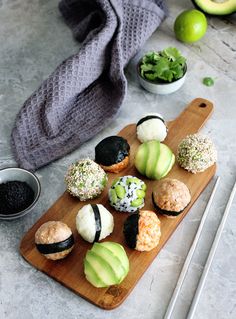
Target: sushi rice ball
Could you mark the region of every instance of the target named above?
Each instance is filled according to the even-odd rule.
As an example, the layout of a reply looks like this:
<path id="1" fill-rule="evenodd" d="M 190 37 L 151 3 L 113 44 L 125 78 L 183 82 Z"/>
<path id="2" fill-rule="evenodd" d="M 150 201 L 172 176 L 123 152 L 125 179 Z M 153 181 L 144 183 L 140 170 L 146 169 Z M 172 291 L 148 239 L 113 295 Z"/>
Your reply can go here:
<path id="1" fill-rule="evenodd" d="M 128 175 L 115 179 L 109 191 L 108 195 L 110 204 L 118 211 L 125 212 L 129 212 L 131 213 L 144 206 L 144 200 L 146 193 L 146 185 L 143 181 L 136 177 L 130 176 L 132 175 Z"/>
<path id="2" fill-rule="evenodd" d="M 195 174 L 204 171 L 215 163 L 217 159 L 217 152 L 212 140 L 208 136 L 201 134 L 197 133 L 195 134 L 189 135 L 181 141 L 178 147 L 177 152 L 177 160 L 180 166 L 190 172 Z"/>
<path id="3" fill-rule="evenodd" d="M 65 177 L 65 181 L 67 186 L 67 191 L 73 196 L 78 197 L 80 201 L 85 201 L 97 197 L 101 194 L 105 187 L 108 179 L 107 175 L 103 169 L 96 163 L 90 159 L 83 159 L 85 160 L 80 160 L 70 165 L 68 169 Z"/>
<path id="4" fill-rule="evenodd" d="M 168 130 L 165 122 L 163 118 L 160 114 L 156 113 L 151 113 L 146 115 L 139 120 L 137 124 L 137 137 L 141 143 L 148 142 L 146 141 L 156 140 L 160 142 L 161 142 L 166 138 Z"/>
<path id="5" fill-rule="evenodd" d="M 133 214 L 128 217 L 125 222 L 123 231 L 127 245 L 131 248 L 140 251 L 149 251 L 156 247 L 158 244 L 161 236 L 160 221 L 155 213 L 151 211 L 147 210 L 140 210 Z"/>
<path id="6" fill-rule="evenodd" d="M 158 213 L 163 215 L 168 218 L 175 218 L 182 213 L 189 204 L 191 200 L 191 195 L 189 190 L 187 186 L 182 182 L 176 179 L 170 178 L 165 178 L 164 180 L 158 181 L 153 189 L 152 195 L 152 199 L 154 206 Z"/>
<path id="7" fill-rule="evenodd" d="M 95 162 L 99 164 L 106 172 L 117 173 L 118 173 L 127 167 L 129 163 L 129 156 L 130 146 L 127 141 L 127 140 L 120 136 L 109 136 L 98 143 L 95 148 Z"/>
<path id="8" fill-rule="evenodd" d="M 35 234 L 35 244 L 38 251 L 44 256 L 48 259 L 53 260 L 57 260 L 65 258 L 72 250 L 74 246 L 74 238 L 70 227 L 66 224 L 60 221 L 48 221 L 39 227 Z"/>
<path id="9" fill-rule="evenodd" d="M 103 239 L 112 233 L 114 226 L 114 220 L 112 215 L 103 205 L 99 204 L 89 204 L 83 206 L 78 212 L 76 219 L 76 227 L 78 232 L 84 240 L 89 241 L 87 242 L 93 243 Z"/>

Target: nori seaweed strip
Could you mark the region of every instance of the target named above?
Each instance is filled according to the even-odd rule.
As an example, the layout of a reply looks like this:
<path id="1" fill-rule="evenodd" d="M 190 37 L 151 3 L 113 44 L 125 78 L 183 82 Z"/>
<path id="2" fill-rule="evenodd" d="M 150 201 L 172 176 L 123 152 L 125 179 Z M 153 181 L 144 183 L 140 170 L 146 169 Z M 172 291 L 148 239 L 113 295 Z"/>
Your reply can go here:
<path id="1" fill-rule="evenodd" d="M 95 162 L 102 165 L 107 166 L 109 166 L 122 162 L 129 154 L 130 147 L 127 141 L 127 140 L 122 137 L 118 136 L 111 136 L 104 139 L 96 145 L 95 150 Z"/>
<path id="2" fill-rule="evenodd" d="M 124 228 L 123 231 L 127 245 L 128 245 L 128 247 L 135 249 L 136 247 L 137 240 L 137 236 L 139 232 L 138 224 L 139 222 L 139 218 L 140 216 L 139 211 L 130 215 L 129 215 L 124 224 Z"/>
<path id="3" fill-rule="evenodd" d="M 164 119 L 156 115 L 150 115 L 142 118 L 138 121 L 136 126 L 138 126 L 142 124 L 144 122 L 151 119 L 160 119 L 165 125 L 165 123 Z"/>
<path id="4" fill-rule="evenodd" d="M 72 233 L 71 236 L 66 239 L 63 241 L 55 243 L 47 244 L 37 244 L 36 242 L 36 246 L 39 252 L 43 254 L 49 254 L 61 252 L 70 248 L 74 245 L 74 238 Z"/>
<path id="5" fill-rule="evenodd" d="M 99 209 L 97 205 L 91 204 L 94 214 L 95 222 L 96 231 L 94 239 L 93 243 L 94 242 L 95 242 L 99 241 L 101 230 L 101 217 Z"/>
<path id="6" fill-rule="evenodd" d="M 159 213 L 164 215 L 173 216 L 177 216 L 182 213 L 187 206 L 183 209 L 179 211 L 170 211 L 162 209 L 155 203 L 153 193 L 152 194 L 152 198 L 153 204 L 155 208 L 158 212 Z"/>

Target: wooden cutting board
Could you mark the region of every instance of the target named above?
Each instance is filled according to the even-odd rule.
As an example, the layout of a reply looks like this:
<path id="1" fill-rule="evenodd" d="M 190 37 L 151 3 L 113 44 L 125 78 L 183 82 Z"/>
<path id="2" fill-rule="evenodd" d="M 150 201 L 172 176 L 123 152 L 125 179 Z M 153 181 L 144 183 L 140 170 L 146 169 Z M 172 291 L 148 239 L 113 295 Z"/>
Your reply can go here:
<path id="1" fill-rule="evenodd" d="M 139 143 L 136 137 L 136 125 L 132 124 L 125 127 L 118 135 L 122 136 L 127 139 L 131 147 L 130 164 L 126 169 L 119 174 L 109 174 L 109 180 L 108 185 L 100 197 L 95 200 L 85 202 L 87 203 L 101 203 L 113 213 L 115 223 L 114 232 L 104 240 L 114 241 L 123 245 L 128 255 L 130 263 L 130 271 L 128 275 L 120 285 L 107 288 L 94 288 L 85 278 L 83 271 L 83 260 L 87 250 L 91 248 L 91 244 L 87 243 L 78 235 L 75 225 L 75 218 L 78 211 L 85 203 L 71 196 L 66 192 L 59 198 L 25 235 L 22 240 L 20 246 L 20 251 L 23 257 L 31 264 L 38 269 L 45 273 L 90 302 L 104 309 L 112 309 L 120 305 L 133 289 L 138 281 L 164 245 L 214 175 L 216 170 L 216 165 L 209 168 L 204 172 L 196 174 L 189 173 L 175 164 L 168 177 L 176 178 L 185 183 L 190 190 L 192 197 L 191 203 L 184 211 L 181 215 L 174 219 L 169 219 L 160 215 L 162 236 L 158 247 L 149 252 L 139 252 L 128 248 L 124 242 L 123 231 L 123 223 L 129 213 L 120 213 L 115 211 L 108 203 L 107 194 L 109 188 L 114 178 L 125 175 L 134 175 L 144 180 L 147 185 L 147 191 L 145 203 L 145 209 L 153 210 L 151 195 L 153 186 L 156 182 L 147 179 L 137 173 L 133 165 L 134 156 Z M 73 232 L 75 239 L 75 246 L 71 254 L 63 260 L 59 261 L 50 261 L 43 257 L 36 249 L 34 243 L 34 236 L 36 231 L 40 225 L 50 220 L 61 220 L 70 226 Z M 186 135 L 198 132 L 213 112 L 213 107 L 212 103 L 205 99 L 197 98 L 190 103 L 177 119 L 168 123 L 168 136 L 164 142 L 172 149 L 175 154 L 179 143 Z"/>

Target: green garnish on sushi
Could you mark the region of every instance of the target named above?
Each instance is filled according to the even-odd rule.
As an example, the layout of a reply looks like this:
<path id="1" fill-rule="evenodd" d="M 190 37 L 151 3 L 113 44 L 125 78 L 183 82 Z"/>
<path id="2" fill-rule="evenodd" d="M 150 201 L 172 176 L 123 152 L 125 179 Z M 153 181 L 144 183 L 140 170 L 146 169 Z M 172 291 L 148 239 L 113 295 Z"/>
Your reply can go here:
<path id="1" fill-rule="evenodd" d="M 72 195 L 79 198 L 82 202 L 83 201 L 94 198 L 100 195 L 106 185 L 108 180 L 107 175 L 103 169 L 99 165 L 93 161 L 89 159 L 80 160 L 70 165 L 67 172 L 65 177 L 65 181 L 67 185 L 67 191 Z"/>
<path id="2" fill-rule="evenodd" d="M 128 175 L 118 178 L 113 182 L 108 194 L 110 203 L 117 211 L 128 212 L 135 212 L 138 208 L 142 208 L 144 205 L 144 200 L 146 193 L 146 184 L 139 178 Z"/>

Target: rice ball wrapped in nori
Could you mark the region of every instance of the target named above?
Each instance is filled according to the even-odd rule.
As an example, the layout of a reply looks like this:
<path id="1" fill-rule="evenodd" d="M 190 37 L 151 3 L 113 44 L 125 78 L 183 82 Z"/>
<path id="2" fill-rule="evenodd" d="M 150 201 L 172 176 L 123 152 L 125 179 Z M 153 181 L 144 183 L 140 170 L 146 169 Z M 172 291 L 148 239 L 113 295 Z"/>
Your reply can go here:
<path id="1" fill-rule="evenodd" d="M 96 197 L 101 194 L 106 185 L 108 180 L 107 175 L 103 169 L 99 165 L 93 161 L 89 159 L 83 159 L 85 160 L 80 160 L 75 163 L 70 165 L 68 169 L 67 173 L 65 177 L 65 181 L 67 185 L 67 191 L 72 195 L 79 198 L 82 202 Z"/>
<path id="2" fill-rule="evenodd" d="M 36 247 L 40 253 L 44 255 L 48 259 L 54 260 L 58 260 L 66 257 L 72 250 L 74 246 L 74 240 L 72 232 L 70 228 L 64 223 L 60 221 L 50 221 L 41 225 L 35 234 L 35 241 Z"/>
<path id="3" fill-rule="evenodd" d="M 156 113 L 151 113 L 153 114 L 148 114 L 143 117 L 138 121 L 137 126 L 137 137 L 141 143 L 148 142 L 146 141 L 156 140 L 160 142 L 161 142 L 166 138 L 168 130 L 165 122 L 163 118 L 160 114 Z"/>
<path id="4" fill-rule="evenodd" d="M 103 205 L 99 204 L 89 204 L 83 206 L 79 211 L 76 217 L 76 226 L 79 233 L 83 239 L 91 243 L 98 241 L 103 239 L 112 233 L 114 226 L 114 220 L 112 215 Z"/>
<path id="5" fill-rule="evenodd" d="M 191 195 L 189 190 L 187 186 L 182 182 L 176 179 L 166 178 L 157 182 L 153 190 L 152 197 L 154 206 L 158 213 L 165 215 L 166 217 L 173 218 L 177 216 L 182 213 L 186 206 L 190 203 L 191 199 Z"/>
<path id="6" fill-rule="evenodd" d="M 140 210 L 135 213 L 130 215 L 126 220 L 124 224 L 124 228 L 123 231 L 127 245 L 131 248 L 135 249 L 139 251 L 149 251 L 156 247 L 158 244 L 161 236 L 160 221 L 155 213 L 151 211 L 147 210 Z"/>
<path id="7" fill-rule="evenodd" d="M 178 147 L 177 154 L 177 160 L 180 166 L 189 171 L 195 174 L 195 173 L 202 172 L 215 163 L 217 159 L 217 154 L 216 149 L 211 139 L 207 136 L 198 133 L 196 134 L 189 135 L 181 141 Z"/>
<path id="8" fill-rule="evenodd" d="M 119 172 L 128 166 L 129 162 L 129 153 L 130 147 L 127 141 L 127 140 L 120 136 L 109 136 L 98 143 L 95 148 L 95 160 L 104 170 L 108 172 L 117 173 Z"/>
<path id="9" fill-rule="evenodd" d="M 146 189 L 146 184 L 141 180 L 136 177 L 130 176 L 132 175 L 128 175 L 115 179 L 110 189 L 108 194 L 110 203 L 117 211 L 126 212 L 134 212 L 138 209 L 144 207 L 144 201 Z"/>

